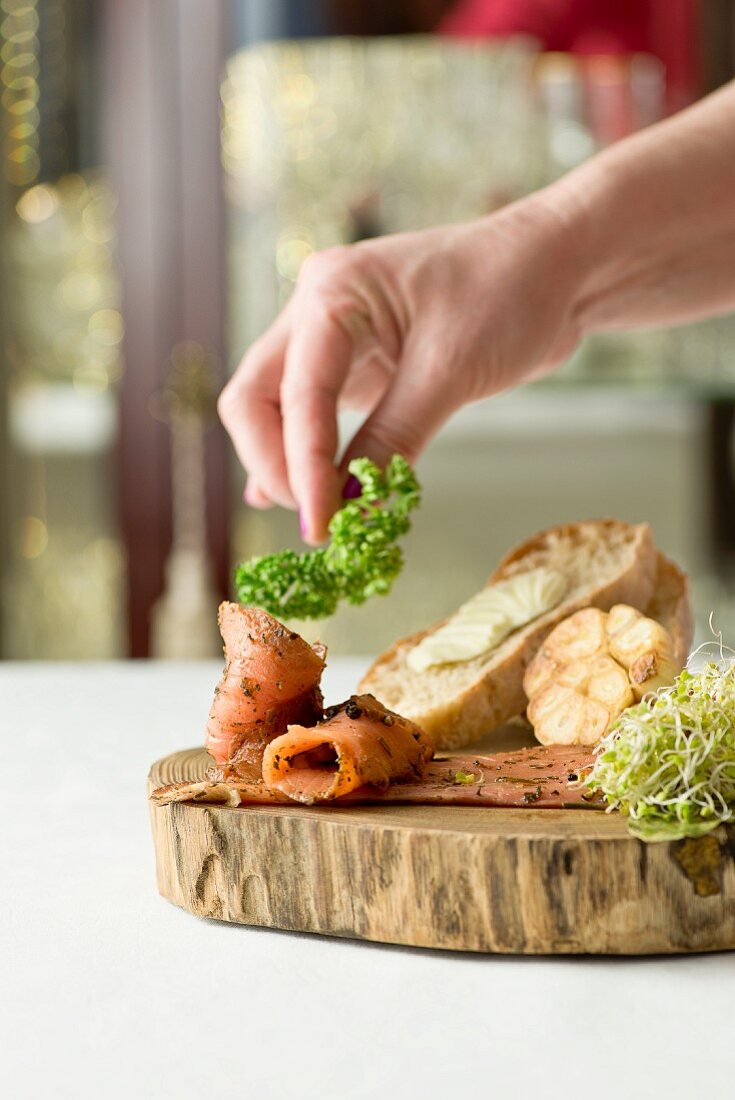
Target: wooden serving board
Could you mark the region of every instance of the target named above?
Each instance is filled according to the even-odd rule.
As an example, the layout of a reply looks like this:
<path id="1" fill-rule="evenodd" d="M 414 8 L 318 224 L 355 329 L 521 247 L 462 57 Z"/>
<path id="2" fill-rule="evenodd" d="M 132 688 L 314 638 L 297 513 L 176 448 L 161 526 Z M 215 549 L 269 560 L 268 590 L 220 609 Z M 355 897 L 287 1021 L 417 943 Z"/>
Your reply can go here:
<path id="1" fill-rule="evenodd" d="M 629 835 L 622 817 L 586 810 L 541 810 L 454 806 L 240 807 L 179 803 L 161 807 L 150 804 L 159 890 L 164 897 L 195 914 L 233 922 L 432 948 L 517 954 L 645 954 L 699 952 L 735 948 L 735 829 L 719 831 L 697 840 L 645 845 Z M 168 783 L 202 779 L 211 760 L 201 748 L 175 753 L 152 766 L 148 790 Z"/>

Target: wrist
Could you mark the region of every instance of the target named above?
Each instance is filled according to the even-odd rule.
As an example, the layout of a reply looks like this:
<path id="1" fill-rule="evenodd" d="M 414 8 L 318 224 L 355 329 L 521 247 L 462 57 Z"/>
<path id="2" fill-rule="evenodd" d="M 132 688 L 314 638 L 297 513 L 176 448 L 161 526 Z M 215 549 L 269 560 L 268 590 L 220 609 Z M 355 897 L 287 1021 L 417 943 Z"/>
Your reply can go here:
<path id="1" fill-rule="evenodd" d="M 571 177 L 567 177 L 532 194 L 515 205 L 516 215 L 533 226 L 533 233 L 537 243 L 537 261 L 545 272 L 548 283 L 548 293 L 554 298 L 557 311 L 567 319 L 567 324 L 580 338 L 587 334 L 587 310 L 591 289 L 596 279 L 600 251 L 593 241 L 595 225 L 594 214 L 584 189 L 574 185 Z"/>
<path id="2" fill-rule="evenodd" d="M 568 291 L 568 312 L 580 337 L 625 326 L 631 296 L 635 296 L 637 285 L 648 278 L 649 269 L 657 265 L 656 246 L 652 240 L 645 244 L 646 220 L 632 206 L 642 198 L 639 188 L 627 186 L 624 161 L 611 150 L 592 159 L 573 172 L 538 193 L 538 198 L 558 222 L 567 239 Z"/>

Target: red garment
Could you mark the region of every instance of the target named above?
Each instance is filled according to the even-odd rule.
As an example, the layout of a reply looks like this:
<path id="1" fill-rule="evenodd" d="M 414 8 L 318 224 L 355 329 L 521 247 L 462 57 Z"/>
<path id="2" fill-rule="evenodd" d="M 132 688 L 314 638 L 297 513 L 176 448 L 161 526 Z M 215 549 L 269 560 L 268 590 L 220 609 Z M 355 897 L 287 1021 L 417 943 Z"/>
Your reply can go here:
<path id="1" fill-rule="evenodd" d="M 700 90 L 698 55 L 700 0 L 457 0 L 439 26 L 440 33 L 473 37 L 504 37 L 516 34 L 526 34 L 537 38 L 545 49 L 586 55 L 650 53 L 660 58 L 666 67 L 669 109 L 675 110 L 696 98 Z"/>

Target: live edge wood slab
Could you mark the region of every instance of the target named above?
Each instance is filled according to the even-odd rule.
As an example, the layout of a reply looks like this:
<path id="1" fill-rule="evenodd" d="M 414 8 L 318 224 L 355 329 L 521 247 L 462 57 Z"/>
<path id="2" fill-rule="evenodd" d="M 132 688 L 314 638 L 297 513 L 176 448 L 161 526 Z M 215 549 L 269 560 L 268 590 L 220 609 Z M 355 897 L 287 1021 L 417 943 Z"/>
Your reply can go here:
<path id="1" fill-rule="evenodd" d="M 180 803 L 151 809 L 159 893 L 196 915 L 240 923 L 431 948 L 516 954 L 647 954 L 715 951 L 735 948 L 735 829 L 723 829 L 697 840 L 645 845 L 628 834 L 623 818 L 593 811 L 476 808 L 459 806 L 237 807 Z M 209 759 L 201 748 L 176 753 L 154 764 L 149 776 L 149 790 L 167 783 L 203 778 Z"/>

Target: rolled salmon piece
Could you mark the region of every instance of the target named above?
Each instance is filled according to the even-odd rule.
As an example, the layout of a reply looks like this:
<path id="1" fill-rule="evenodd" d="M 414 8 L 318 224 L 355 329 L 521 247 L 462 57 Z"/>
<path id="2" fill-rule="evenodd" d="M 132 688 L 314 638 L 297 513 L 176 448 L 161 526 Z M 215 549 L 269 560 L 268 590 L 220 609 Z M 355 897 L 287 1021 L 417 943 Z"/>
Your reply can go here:
<path id="1" fill-rule="evenodd" d="M 286 795 L 293 800 L 310 804 L 338 799 L 366 786 L 384 791 L 392 781 L 421 777 L 426 763 L 433 756 L 433 741 L 413 722 L 388 710 L 371 695 L 353 696 L 344 703 L 326 710 L 326 720 L 311 728 L 292 724 L 286 734 L 271 741 L 264 753 L 262 769 L 263 780 L 268 788 Z"/>
<path id="2" fill-rule="evenodd" d="M 325 664 L 326 648 L 318 644 L 312 646 L 265 611 L 224 601 L 220 606 L 218 621 L 223 640 L 226 665 L 215 694 L 206 729 L 206 748 L 222 770 L 222 777 L 244 775 L 260 778 L 264 748 L 272 738 L 284 733 L 289 725 L 296 723 L 308 727 L 323 717 L 323 701 L 319 684 Z"/>

